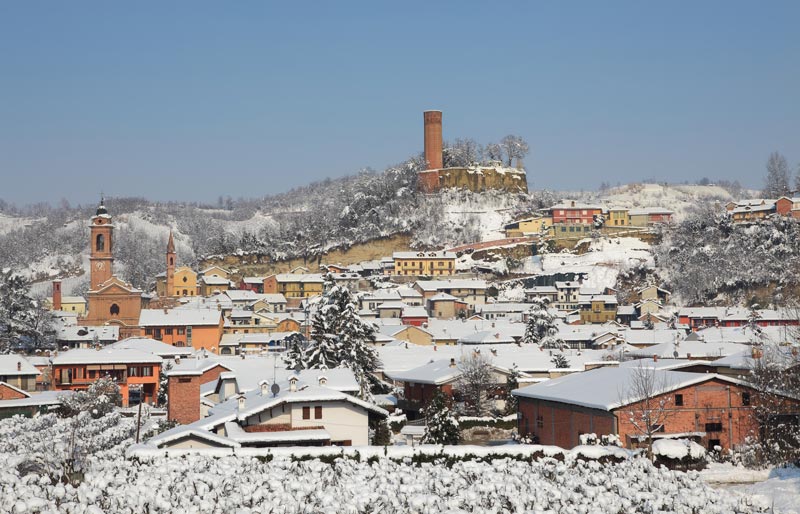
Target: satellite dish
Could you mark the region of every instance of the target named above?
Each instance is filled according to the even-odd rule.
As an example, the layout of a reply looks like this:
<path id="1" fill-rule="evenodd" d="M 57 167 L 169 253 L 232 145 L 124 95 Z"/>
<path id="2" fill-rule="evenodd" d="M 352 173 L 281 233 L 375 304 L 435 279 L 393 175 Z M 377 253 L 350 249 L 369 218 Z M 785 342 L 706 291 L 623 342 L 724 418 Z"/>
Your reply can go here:
<path id="1" fill-rule="evenodd" d="M 271 391 L 274 396 L 275 396 L 279 393 L 280 389 L 280 387 L 277 383 L 273 383 L 271 387 Z"/>
<path id="2" fill-rule="evenodd" d="M 679 357 L 679 353 L 676 351 L 673 352 L 673 357 L 677 359 Z"/>

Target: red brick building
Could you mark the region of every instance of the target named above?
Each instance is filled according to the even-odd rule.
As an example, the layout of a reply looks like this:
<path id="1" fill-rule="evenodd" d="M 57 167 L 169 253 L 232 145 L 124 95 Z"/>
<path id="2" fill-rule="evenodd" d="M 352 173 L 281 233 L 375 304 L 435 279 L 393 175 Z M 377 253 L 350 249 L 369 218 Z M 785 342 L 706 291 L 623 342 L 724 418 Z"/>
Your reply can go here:
<path id="1" fill-rule="evenodd" d="M 222 373 L 232 371 L 228 367 L 215 361 L 207 359 L 200 360 L 190 358 L 177 361 L 175 366 L 165 373 L 167 377 L 168 404 L 167 409 L 167 419 L 176 421 L 182 424 L 188 424 L 201 419 L 201 410 L 200 406 L 201 396 L 201 385 L 216 381 Z"/>
<path id="2" fill-rule="evenodd" d="M 569 448 L 580 445 L 580 435 L 589 433 L 618 435 L 626 447 L 637 447 L 643 434 L 634 427 L 631 418 L 636 419 L 641 411 L 642 399 L 630 397 L 628 393 L 638 369 L 634 367 L 602 368 L 552 380 L 513 391 L 519 400 L 519 433 L 536 436 L 539 443 Z M 706 374 L 643 368 L 653 377 L 654 383 L 662 386 L 652 400 L 652 405 L 664 401 L 666 417 L 653 438 L 691 438 L 709 448 L 716 446 L 727 448 L 742 444 L 747 436 L 756 434 L 759 429 L 754 420 L 752 403 L 755 393 L 746 382 L 716 374 Z M 800 402 L 793 402 L 794 415 L 800 414 Z"/>

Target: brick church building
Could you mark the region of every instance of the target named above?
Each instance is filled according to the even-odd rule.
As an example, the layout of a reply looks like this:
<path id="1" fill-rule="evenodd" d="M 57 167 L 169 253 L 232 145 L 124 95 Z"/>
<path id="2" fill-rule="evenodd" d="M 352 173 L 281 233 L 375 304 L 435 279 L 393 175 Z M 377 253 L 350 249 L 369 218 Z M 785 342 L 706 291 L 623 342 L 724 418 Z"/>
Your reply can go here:
<path id="1" fill-rule="evenodd" d="M 79 320 L 79 324 L 91 326 L 110 325 L 119 326 L 120 339 L 140 334 L 138 326 L 140 314 L 146 300 L 142 297 L 142 291 L 125 282 L 113 274 L 113 232 L 114 226 L 102 199 L 95 216 L 91 217 L 90 232 L 90 289 L 87 294 L 88 311 L 85 317 Z"/>

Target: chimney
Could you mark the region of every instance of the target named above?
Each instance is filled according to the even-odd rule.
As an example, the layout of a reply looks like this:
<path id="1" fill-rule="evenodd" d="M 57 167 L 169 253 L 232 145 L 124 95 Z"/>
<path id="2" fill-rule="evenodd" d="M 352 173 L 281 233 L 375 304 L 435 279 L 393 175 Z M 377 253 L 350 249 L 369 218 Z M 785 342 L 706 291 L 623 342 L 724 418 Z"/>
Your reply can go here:
<path id="1" fill-rule="evenodd" d="M 269 385 L 268 381 L 264 380 L 263 379 L 260 383 L 259 381 L 261 395 L 263 396 L 267 396 L 269 392 Z"/>
<path id="2" fill-rule="evenodd" d="M 424 111 L 424 152 L 428 170 L 439 169 L 443 167 L 442 158 L 442 111 Z"/>
<path id="3" fill-rule="evenodd" d="M 327 382 L 327 377 L 323 375 L 324 376 L 319 376 L 318 379 L 319 386 L 326 386 Z"/>
<path id="4" fill-rule="evenodd" d="M 296 392 L 297 390 L 297 385 L 298 377 L 293 375 L 288 379 L 290 387 L 290 392 Z"/>
<path id="5" fill-rule="evenodd" d="M 174 360 L 176 365 L 179 365 L 181 360 L 180 358 L 181 357 L 176 355 Z"/>
<path id="6" fill-rule="evenodd" d="M 433 348 L 433 349 L 435 352 L 438 351 L 438 348 L 434 343 Z"/>
<path id="7" fill-rule="evenodd" d="M 17 364 L 17 371 L 21 371 L 22 367 L 22 365 L 20 361 L 18 361 Z"/>
<path id="8" fill-rule="evenodd" d="M 244 409 L 246 405 L 246 401 L 245 396 L 244 394 L 240 394 L 238 397 L 238 410 L 242 410 Z"/>
<path id="9" fill-rule="evenodd" d="M 653 362 L 658 362 L 658 356 L 657 354 L 653 354 Z"/>
<path id="10" fill-rule="evenodd" d="M 62 307 L 62 301 L 61 280 L 54 280 L 52 283 L 52 306 L 53 310 L 60 311 Z"/>
<path id="11" fill-rule="evenodd" d="M 452 368 L 456 367 L 456 365 L 455 358 L 451 358 L 450 361 L 449 367 Z"/>

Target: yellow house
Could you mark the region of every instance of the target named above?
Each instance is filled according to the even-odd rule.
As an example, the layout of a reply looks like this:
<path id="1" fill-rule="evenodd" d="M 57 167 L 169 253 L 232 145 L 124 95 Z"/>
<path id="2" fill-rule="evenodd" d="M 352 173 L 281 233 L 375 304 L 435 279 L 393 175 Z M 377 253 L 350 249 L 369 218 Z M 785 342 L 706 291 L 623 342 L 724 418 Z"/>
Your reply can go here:
<path id="1" fill-rule="evenodd" d="M 181 266 L 176 269 L 174 275 L 174 291 L 176 296 L 194 296 L 198 293 L 197 277 L 197 273 L 187 266 Z"/>
<path id="2" fill-rule="evenodd" d="M 583 297 L 579 300 L 579 305 L 581 321 L 585 324 L 596 323 L 604 323 L 610 321 L 614 321 L 617 315 L 618 302 L 615 296 L 611 295 L 594 295 Z"/>
<path id="3" fill-rule="evenodd" d="M 62 296 L 61 305 L 61 311 L 75 313 L 81 316 L 85 315 L 87 311 L 85 298 L 81 296 Z M 52 297 L 47 297 L 46 300 L 47 307 L 52 310 L 53 308 Z"/>
<path id="4" fill-rule="evenodd" d="M 609 208 L 608 213 L 608 217 L 605 222 L 605 227 L 610 227 L 627 226 L 630 224 L 629 220 L 628 209 L 619 207 L 615 207 L 613 208 Z"/>
<path id="5" fill-rule="evenodd" d="M 388 331 L 384 333 L 398 340 L 404 341 L 422 346 L 429 346 L 433 344 L 433 335 L 425 329 L 421 327 L 410 325 L 399 325 L 395 331 Z"/>
<path id="6" fill-rule="evenodd" d="M 418 252 L 411 251 L 409 252 L 394 252 L 393 257 L 395 275 L 413 276 L 426 275 L 434 276 L 453 275 L 455 272 L 455 261 L 456 255 L 451 252 L 442 251 Z"/>
<path id="7" fill-rule="evenodd" d="M 324 279 L 322 274 L 296 273 L 286 273 L 268 276 L 264 280 L 264 294 L 282 294 L 287 300 L 291 298 L 306 298 L 317 295 L 322 294 L 324 285 Z"/>
<path id="8" fill-rule="evenodd" d="M 548 216 L 537 216 L 512 222 L 504 226 L 505 234 L 507 238 L 517 237 L 521 237 L 532 234 L 539 234 L 551 228 L 552 226 L 552 217 Z"/>

